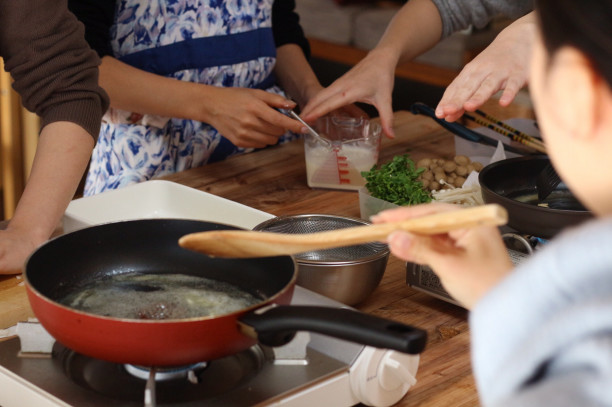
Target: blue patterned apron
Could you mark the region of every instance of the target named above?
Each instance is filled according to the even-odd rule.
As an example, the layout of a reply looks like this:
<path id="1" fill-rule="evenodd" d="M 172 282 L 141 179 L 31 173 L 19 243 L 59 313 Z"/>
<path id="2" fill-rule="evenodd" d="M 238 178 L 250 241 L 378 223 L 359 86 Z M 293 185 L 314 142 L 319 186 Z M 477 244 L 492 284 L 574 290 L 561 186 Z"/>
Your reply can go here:
<path id="1" fill-rule="evenodd" d="M 284 95 L 283 91 L 274 84 L 273 74 L 276 52 L 271 26 L 272 0 L 118 0 L 114 23 L 111 31 L 113 52 L 116 58 L 132 66 L 154 73 L 182 80 L 218 86 L 257 88 Z M 84 192 L 86 196 L 221 160 L 231 155 L 253 151 L 235 146 L 208 124 L 191 120 L 158 117 L 110 109 L 104 117 L 98 141 L 94 149 Z M 278 142 L 284 142 L 297 138 L 293 133 L 286 133 Z"/>

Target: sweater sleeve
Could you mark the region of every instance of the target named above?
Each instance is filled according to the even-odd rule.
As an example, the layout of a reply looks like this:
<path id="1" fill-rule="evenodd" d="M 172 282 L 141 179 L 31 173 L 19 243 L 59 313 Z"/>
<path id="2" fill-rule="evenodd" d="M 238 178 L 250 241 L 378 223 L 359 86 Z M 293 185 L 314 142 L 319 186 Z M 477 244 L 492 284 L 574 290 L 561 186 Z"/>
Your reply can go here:
<path id="1" fill-rule="evenodd" d="M 513 1 L 505 0 L 465 0 L 461 1 L 451 0 L 432 0 L 438 9 L 442 20 L 443 28 L 442 38 L 444 38 L 456 32 L 467 28 L 472 25 L 478 28 L 482 28 L 494 18 L 500 16 L 516 19 L 524 15 L 533 10 L 534 6 L 534 0 L 517 0 Z"/>
<path id="2" fill-rule="evenodd" d="M 294 11 L 295 7 L 295 0 L 275 0 L 273 4 L 272 15 L 272 26 L 275 43 L 277 48 L 283 45 L 293 43 L 299 45 L 302 49 L 307 59 L 310 59 L 310 46 L 299 23 L 299 15 Z"/>
<path id="3" fill-rule="evenodd" d="M 14 80 L 13 87 L 21 95 L 23 106 L 41 116 L 42 127 L 55 121 L 70 121 L 83 127 L 92 137 L 97 138 L 101 122 L 101 118 L 109 103 L 107 94 L 98 84 L 98 71 L 99 59 L 84 40 L 84 28 L 69 11 L 65 0 L 23 0 L 16 2 L 9 0 L 0 0 L 0 55 L 4 58 L 5 68 L 11 75 Z"/>

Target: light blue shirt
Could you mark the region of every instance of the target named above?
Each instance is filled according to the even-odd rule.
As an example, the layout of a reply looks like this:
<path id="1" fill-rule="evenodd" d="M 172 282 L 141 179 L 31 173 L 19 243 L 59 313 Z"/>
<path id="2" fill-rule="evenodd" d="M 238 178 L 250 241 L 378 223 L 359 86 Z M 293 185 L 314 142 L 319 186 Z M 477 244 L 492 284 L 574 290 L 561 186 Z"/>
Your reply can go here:
<path id="1" fill-rule="evenodd" d="M 479 392 L 483 406 L 612 406 L 612 217 L 589 222 L 564 232 L 525 262 L 480 301 L 470 315 L 470 324 L 472 339 L 472 363 Z"/>

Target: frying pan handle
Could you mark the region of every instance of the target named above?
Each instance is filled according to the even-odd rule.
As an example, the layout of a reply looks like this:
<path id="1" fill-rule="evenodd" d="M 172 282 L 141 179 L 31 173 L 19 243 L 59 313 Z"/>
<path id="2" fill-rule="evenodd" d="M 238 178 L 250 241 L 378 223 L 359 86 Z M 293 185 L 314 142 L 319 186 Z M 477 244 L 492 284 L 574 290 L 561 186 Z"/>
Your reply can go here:
<path id="1" fill-rule="evenodd" d="M 425 347 L 427 338 L 426 332 L 420 329 L 394 321 L 352 310 L 343 308 L 312 306 L 275 306 L 263 310 L 259 309 L 241 317 L 240 322 L 247 325 L 249 329 L 255 332 L 260 343 L 269 346 L 280 346 L 289 342 L 297 331 L 310 331 L 378 348 L 397 350 L 404 353 L 415 354 L 421 353 Z"/>

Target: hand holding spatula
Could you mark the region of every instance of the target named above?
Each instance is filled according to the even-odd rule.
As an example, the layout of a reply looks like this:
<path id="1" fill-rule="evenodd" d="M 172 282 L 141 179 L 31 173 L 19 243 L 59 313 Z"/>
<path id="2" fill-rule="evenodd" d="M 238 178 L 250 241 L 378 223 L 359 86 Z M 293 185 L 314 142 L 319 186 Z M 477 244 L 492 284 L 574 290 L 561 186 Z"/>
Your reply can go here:
<path id="1" fill-rule="evenodd" d="M 229 257 L 240 258 L 288 255 L 311 251 L 366 243 L 373 241 L 384 241 L 389 234 L 398 230 L 402 230 L 422 234 L 436 234 L 445 233 L 453 230 L 487 225 L 494 226 L 504 225 L 507 221 L 507 211 L 496 203 L 418 217 L 399 222 L 353 227 L 330 231 L 302 234 L 292 234 L 239 230 L 227 230 L 211 231 L 188 234 L 179 239 L 179 246 L 195 251 L 218 257 Z"/>

